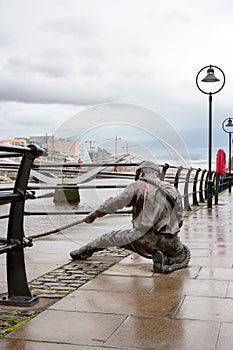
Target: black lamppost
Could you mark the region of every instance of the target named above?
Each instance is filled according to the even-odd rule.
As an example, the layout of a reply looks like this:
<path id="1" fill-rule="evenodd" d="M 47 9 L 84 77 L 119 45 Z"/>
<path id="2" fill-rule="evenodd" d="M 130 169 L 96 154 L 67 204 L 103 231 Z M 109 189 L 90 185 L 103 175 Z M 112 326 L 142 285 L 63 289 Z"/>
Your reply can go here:
<path id="1" fill-rule="evenodd" d="M 233 123 L 232 118 L 227 118 L 223 121 L 222 126 L 222 128 L 225 132 L 229 134 L 229 160 L 228 164 L 229 170 L 229 192 L 231 192 L 231 165 L 232 161 L 231 148 L 232 139 L 231 135 L 233 130 L 232 131 Z"/>
<path id="2" fill-rule="evenodd" d="M 212 193 L 213 189 L 212 172 L 212 165 L 211 167 L 212 161 L 212 95 L 218 93 L 223 87 L 225 83 L 225 75 L 223 71 L 218 67 L 213 65 L 209 65 L 202 68 L 198 73 L 196 77 L 196 84 L 199 90 L 203 93 L 209 95 L 209 132 L 208 161 L 209 165 L 208 174 L 207 201 L 208 208 L 212 208 Z M 221 83 L 219 79 L 215 76 L 214 72 L 214 68 L 218 70 L 222 74 L 223 82 Z M 204 88 L 209 87 L 209 84 L 204 83 L 211 83 L 211 92 Z M 200 77 L 207 68 L 207 75 L 206 72 L 203 78 Z"/>

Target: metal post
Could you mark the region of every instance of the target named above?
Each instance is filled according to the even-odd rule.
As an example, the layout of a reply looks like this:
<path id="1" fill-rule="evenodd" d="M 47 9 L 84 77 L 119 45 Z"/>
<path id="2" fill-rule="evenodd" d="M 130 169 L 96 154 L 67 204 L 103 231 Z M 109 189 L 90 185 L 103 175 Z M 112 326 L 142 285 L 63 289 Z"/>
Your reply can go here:
<path id="1" fill-rule="evenodd" d="M 231 132 L 229 132 L 229 192 L 231 192 L 231 141 L 232 143 L 231 138 Z"/>
<path id="2" fill-rule="evenodd" d="M 231 182 L 232 184 L 231 176 L 232 160 L 231 147 L 232 139 L 231 134 L 233 133 L 229 130 L 231 130 L 233 126 L 232 118 L 230 117 L 231 118 L 226 118 L 222 123 L 222 128 L 225 132 L 229 134 L 229 140 L 228 153 L 229 151 L 228 158 L 229 156 L 228 163 L 228 171 L 227 184 L 229 192 L 231 192 Z"/>
<path id="3" fill-rule="evenodd" d="M 208 158 L 209 162 L 209 167 L 207 191 L 207 202 L 208 208 L 212 208 L 212 186 L 213 188 L 212 179 L 212 95 L 213 94 L 209 93 L 209 154 Z"/>
<path id="4" fill-rule="evenodd" d="M 209 65 L 202 68 L 198 73 L 196 77 L 196 84 L 198 88 L 202 93 L 210 95 L 209 96 L 209 157 L 208 155 L 209 165 L 208 177 L 207 188 L 207 204 L 208 208 L 212 208 L 212 198 L 213 190 L 212 171 L 211 167 L 212 159 L 212 94 L 216 94 L 217 93 L 222 89 L 225 84 L 225 75 L 223 71 L 218 67 L 213 65 Z M 213 87 L 212 91 L 204 89 L 203 87 L 199 85 L 199 81 L 200 73 L 202 73 L 207 67 L 207 74 L 202 80 L 201 78 L 201 82 L 210 84 L 218 82 L 220 82 L 220 79 L 215 76 L 214 72 L 214 68 L 216 68 L 221 73 L 223 80 L 221 84 L 216 86 L 211 86 Z"/>

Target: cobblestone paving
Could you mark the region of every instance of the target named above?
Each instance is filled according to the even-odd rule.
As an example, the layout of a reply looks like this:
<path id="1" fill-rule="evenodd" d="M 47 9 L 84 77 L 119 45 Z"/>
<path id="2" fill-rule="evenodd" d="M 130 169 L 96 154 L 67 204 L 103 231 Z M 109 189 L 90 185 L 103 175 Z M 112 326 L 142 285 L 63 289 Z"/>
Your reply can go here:
<path id="1" fill-rule="evenodd" d="M 37 315 L 37 311 L 15 311 L 9 310 L 11 311 L 5 310 L 0 311 L 0 339 L 9 333 L 18 326 L 21 325 L 33 317 Z"/>
<path id="2" fill-rule="evenodd" d="M 106 249 L 94 255 L 96 259 L 85 261 L 74 261 L 60 267 L 30 282 L 30 289 L 32 293 L 37 295 L 41 298 L 49 298 L 54 299 L 54 302 L 60 298 L 64 297 L 116 263 L 115 257 L 121 259 L 128 255 L 129 251 L 121 249 Z M 37 315 L 39 311 L 32 310 L 31 306 L 30 311 L 21 311 L 20 309 L 6 310 L 6 308 L 0 309 L 0 338 L 2 338 L 8 334 L 13 330 Z M 104 259 L 105 255 L 109 259 Z"/>

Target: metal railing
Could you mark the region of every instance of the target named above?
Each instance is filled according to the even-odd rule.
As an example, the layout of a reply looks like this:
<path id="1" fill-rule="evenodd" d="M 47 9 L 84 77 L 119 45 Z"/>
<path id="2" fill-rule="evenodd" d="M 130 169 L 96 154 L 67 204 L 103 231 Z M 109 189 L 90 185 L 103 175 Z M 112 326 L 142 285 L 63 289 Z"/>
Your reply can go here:
<path id="1" fill-rule="evenodd" d="M 34 193 L 27 191 L 28 180 L 33 163 L 35 159 L 43 154 L 43 150 L 35 145 L 30 145 L 27 147 L 0 146 L 0 151 L 8 152 L 0 155 L 7 157 L 13 156 L 16 157 L 22 157 L 18 170 L 17 176 L 12 194 L 4 191 L 0 193 L 0 200 L 10 200 L 11 202 L 8 224 L 7 238 L 0 241 L 6 245 L 4 247 L 0 247 L 0 254 L 6 253 L 7 267 L 7 275 L 8 295 L 3 297 L 0 301 L 1 304 L 9 305 L 28 306 L 32 305 L 38 301 L 38 297 L 31 294 L 28 286 L 25 268 L 24 255 L 24 248 L 28 246 L 32 246 L 32 240 L 25 237 L 24 232 L 24 227 L 23 223 L 24 217 L 24 206 L 26 198 L 31 198 Z"/>
<path id="2" fill-rule="evenodd" d="M 30 145 L 26 147 L 0 146 L 0 158 L 22 157 L 20 164 L 12 164 L 0 163 L 0 169 L 6 169 L 17 172 L 15 183 L 13 187 L 0 188 L 0 203 L 11 202 L 9 214 L 0 216 L 0 219 L 8 218 L 8 225 L 7 238 L 0 238 L 0 254 L 6 253 L 7 259 L 7 275 L 8 295 L 1 298 L 0 304 L 24 306 L 30 306 L 39 301 L 38 297 L 31 294 L 29 289 L 25 270 L 24 253 L 24 248 L 32 246 L 32 239 L 60 231 L 57 229 L 25 238 L 24 229 L 24 216 L 33 215 L 69 215 L 73 214 L 82 215 L 89 214 L 89 211 L 82 211 L 78 210 L 41 212 L 25 211 L 25 200 L 35 198 L 35 190 L 62 189 L 62 190 L 71 189 L 81 190 L 86 189 L 108 189 L 125 188 L 127 185 L 99 185 L 81 184 L 77 185 L 61 184 L 59 185 L 55 184 L 28 184 L 30 173 L 32 169 L 42 173 L 47 173 L 52 172 L 56 174 L 62 175 L 76 176 L 78 172 L 93 167 L 97 168 L 96 176 L 112 176 L 134 180 L 134 172 L 130 173 L 113 172 L 119 167 L 136 167 L 138 163 L 129 163 L 79 164 L 74 163 L 70 164 L 65 163 L 61 164 L 34 164 L 35 159 L 43 155 L 45 151 L 36 145 Z M 178 167 L 167 164 L 161 165 L 161 179 L 173 183 L 176 188 L 180 191 L 183 202 L 184 210 L 192 210 L 192 206 L 197 206 L 201 203 L 205 202 L 207 198 L 207 189 L 208 171 L 199 169 Z M 229 187 L 229 177 L 221 178 L 221 183 L 218 175 L 214 172 L 212 173 L 213 183 L 213 193 L 215 197 L 215 205 L 218 201 L 218 193 Z M 123 210 L 117 213 L 128 214 L 133 211 Z M 102 169 L 111 167 L 112 171 L 106 171 Z"/>

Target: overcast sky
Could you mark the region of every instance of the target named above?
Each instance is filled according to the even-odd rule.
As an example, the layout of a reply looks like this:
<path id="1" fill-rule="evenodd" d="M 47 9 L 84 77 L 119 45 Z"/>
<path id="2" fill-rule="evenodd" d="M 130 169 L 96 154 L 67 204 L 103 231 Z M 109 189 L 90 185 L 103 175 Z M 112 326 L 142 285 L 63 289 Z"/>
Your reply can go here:
<path id="1" fill-rule="evenodd" d="M 220 67 L 226 75 L 226 83 L 223 89 L 213 97 L 213 147 L 227 149 L 228 139 L 221 127 L 222 121 L 233 114 L 232 98 L 233 86 L 232 64 L 233 60 L 233 1 L 227 0 L 80 0 L 0 0 L 0 112 L 1 124 L 0 139 L 52 133 L 70 118 L 81 110 L 104 103 L 121 102 L 142 106 L 160 114 L 173 126 L 189 148 L 195 149 L 194 157 L 198 157 L 198 150 L 206 147 L 208 140 L 208 96 L 201 93 L 197 88 L 195 82 L 196 75 L 201 68 L 210 64 Z"/>

